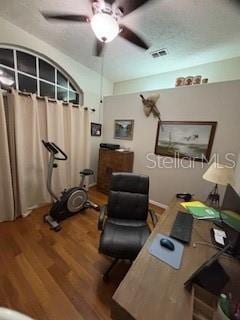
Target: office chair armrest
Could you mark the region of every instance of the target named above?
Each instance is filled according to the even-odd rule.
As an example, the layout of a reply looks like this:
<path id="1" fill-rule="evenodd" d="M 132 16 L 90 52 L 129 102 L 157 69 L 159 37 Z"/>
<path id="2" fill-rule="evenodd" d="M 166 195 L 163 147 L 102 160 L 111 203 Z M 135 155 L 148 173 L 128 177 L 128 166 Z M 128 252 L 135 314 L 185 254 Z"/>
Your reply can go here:
<path id="1" fill-rule="evenodd" d="M 98 223 L 98 230 L 103 230 L 104 226 L 105 217 L 107 214 L 107 205 L 104 205 L 100 207 L 100 213 Z"/>
<path id="2" fill-rule="evenodd" d="M 155 227 L 158 221 L 157 215 L 155 213 L 152 209 L 150 209 L 148 210 L 152 221 L 153 227 Z"/>

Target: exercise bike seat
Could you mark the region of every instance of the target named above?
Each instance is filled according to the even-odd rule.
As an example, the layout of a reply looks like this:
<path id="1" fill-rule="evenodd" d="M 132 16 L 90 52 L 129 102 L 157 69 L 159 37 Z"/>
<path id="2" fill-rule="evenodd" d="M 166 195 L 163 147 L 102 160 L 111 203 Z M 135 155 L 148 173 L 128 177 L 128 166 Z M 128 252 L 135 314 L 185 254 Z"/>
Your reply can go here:
<path id="1" fill-rule="evenodd" d="M 80 172 L 80 174 L 85 176 L 89 176 L 94 174 L 94 171 L 90 169 L 84 169 L 84 170 Z"/>

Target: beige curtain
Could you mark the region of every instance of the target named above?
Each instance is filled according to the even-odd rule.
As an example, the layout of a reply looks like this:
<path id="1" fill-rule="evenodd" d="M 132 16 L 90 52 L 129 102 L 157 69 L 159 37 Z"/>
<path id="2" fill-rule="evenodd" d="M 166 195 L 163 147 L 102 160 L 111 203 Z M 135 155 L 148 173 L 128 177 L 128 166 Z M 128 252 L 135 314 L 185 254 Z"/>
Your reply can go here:
<path id="1" fill-rule="evenodd" d="M 8 140 L 6 122 L 6 117 L 4 107 L 3 96 L 1 91 L 0 93 L 0 222 L 4 221 L 13 220 L 14 218 L 14 203 L 12 183 L 11 172 Z"/>
<path id="2" fill-rule="evenodd" d="M 43 203 L 49 202 L 50 200 L 46 187 L 48 153 L 41 143 L 42 139 L 58 144 L 69 156 L 68 161 L 58 161 L 58 169 L 54 169 L 53 178 L 53 186 L 55 193 L 59 194 L 65 188 L 78 185 L 79 181 L 79 176 L 78 172 L 89 165 L 90 152 L 89 148 L 90 124 L 88 112 L 81 107 L 77 108 L 70 104 L 64 105 L 60 102 L 50 102 L 47 98 L 43 100 L 36 97 L 36 95 L 23 95 L 13 90 L 8 99 L 10 153 L 12 158 L 14 194 L 17 214 L 25 216 L 29 214 L 33 208 Z"/>
<path id="3" fill-rule="evenodd" d="M 56 143 L 60 148 L 68 153 L 66 149 L 66 145 L 64 137 L 65 125 L 65 120 L 63 108 L 65 108 L 61 102 L 49 102 L 46 98 L 45 102 L 47 129 L 46 135 L 48 141 Z M 58 168 L 55 170 L 54 168 L 53 180 L 53 184 L 52 184 L 56 194 L 58 194 L 66 187 L 68 187 L 67 174 L 67 166 L 69 165 L 69 161 L 58 161 Z"/>
<path id="4" fill-rule="evenodd" d="M 46 167 L 44 161 L 41 140 L 41 136 L 39 116 L 40 109 L 35 95 L 28 96 L 20 95 L 14 91 L 9 96 L 8 110 L 10 117 L 9 128 L 9 132 L 14 135 L 11 145 L 12 154 L 16 153 L 14 157 L 15 159 L 15 173 L 12 178 L 16 180 L 16 189 L 14 190 L 15 200 L 17 204 L 17 215 L 28 215 L 36 205 L 49 201 L 49 199 L 45 185 Z"/>
<path id="5" fill-rule="evenodd" d="M 83 109 L 84 108 L 79 109 L 79 108 L 70 107 L 68 108 L 64 108 L 64 133 L 65 149 L 69 157 L 69 162 L 67 168 L 67 177 L 69 178 L 68 183 L 71 186 L 75 186 L 79 184 L 80 180 L 79 171 L 87 167 L 88 169 L 90 162 L 90 123 L 89 112 Z"/>
<path id="6" fill-rule="evenodd" d="M 54 171 L 53 183 L 53 187 L 56 192 L 59 193 L 65 188 L 79 185 L 80 179 L 79 172 L 89 166 L 90 158 L 89 140 L 90 136 L 90 125 L 89 112 L 82 107 L 78 108 L 74 107 L 72 104 L 64 105 L 60 102 L 51 102 L 46 99 L 45 102 L 47 113 L 47 133 L 48 141 L 54 142 L 64 150 L 68 156 L 68 161 L 58 161 L 59 169 Z"/>

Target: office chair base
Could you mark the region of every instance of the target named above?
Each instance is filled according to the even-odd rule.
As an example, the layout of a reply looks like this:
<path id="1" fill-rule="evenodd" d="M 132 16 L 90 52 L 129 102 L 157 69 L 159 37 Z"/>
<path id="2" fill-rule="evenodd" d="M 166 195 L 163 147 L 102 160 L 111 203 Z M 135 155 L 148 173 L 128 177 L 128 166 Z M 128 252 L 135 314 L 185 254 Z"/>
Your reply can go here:
<path id="1" fill-rule="evenodd" d="M 109 275 L 111 271 L 118 262 L 120 260 L 116 258 L 117 259 L 114 259 L 112 263 L 106 271 L 103 276 L 103 279 L 106 283 L 109 279 Z"/>

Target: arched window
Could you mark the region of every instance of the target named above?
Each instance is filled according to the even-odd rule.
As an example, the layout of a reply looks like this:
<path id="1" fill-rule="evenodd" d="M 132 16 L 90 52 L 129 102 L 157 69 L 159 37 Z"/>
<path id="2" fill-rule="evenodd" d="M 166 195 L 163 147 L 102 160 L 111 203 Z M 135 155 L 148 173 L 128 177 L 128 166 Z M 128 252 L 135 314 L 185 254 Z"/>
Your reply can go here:
<path id="1" fill-rule="evenodd" d="M 75 104 L 83 105 L 83 92 L 73 81 L 69 76 L 50 61 L 41 56 L 23 49 L 17 48 L 13 48 L 6 46 L 0 46 L 0 89 L 7 89 L 11 87 L 21 91 L 35 93 L 40 96 L 46 96 L 53 99 L 63 100 L 65 102 L 71 102 Z"/>

